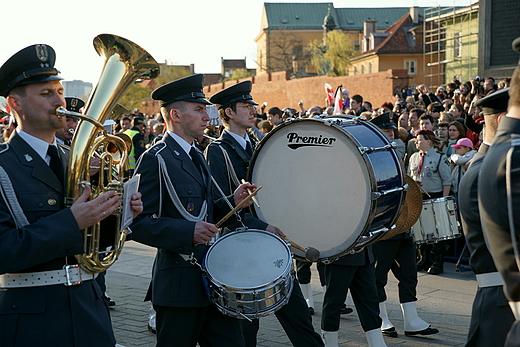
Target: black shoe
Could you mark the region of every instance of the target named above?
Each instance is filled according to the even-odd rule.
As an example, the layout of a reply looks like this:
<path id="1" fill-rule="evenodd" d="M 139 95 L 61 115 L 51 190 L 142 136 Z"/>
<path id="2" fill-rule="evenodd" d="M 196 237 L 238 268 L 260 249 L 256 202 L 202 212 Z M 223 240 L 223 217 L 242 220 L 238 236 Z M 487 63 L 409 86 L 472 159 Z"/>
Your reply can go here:
<path id="1" fill-rule="evenodd" d="M 396 330 L 395 331 L 395 327 L 393 327 L 386 329 L 382 329 L 382 333 L 383 335 L 388 337 L 397 338 L 398 336 L 398 334 Z"/>
<path id="2" fill-rule="evenodd" d="M 429 328 L 419 331 L 415 331 L 411 332 L 409 331 L 405 331 L 405 335 L 407 336 L 424 335 L 430 335 L 439 333 L 439 330 L 435 328 L 427 327 Z"/>
<path id="3" fill-rule="evenodd" d="M 340 311 L 341 314 L 349 314 L 353 312 L 353 309 L 349 307 L 345 307 L 347 306 L 344 304 L 343 304 Z"/>
<path id="4" fill-rule="evenodd" d="M 440 266 L 434 264 L 433 266 L 428 269 L 427 273 L 433 275 L 438 275 L 443 273 L 443 267 L 442 265 Z"/>
<path id="5" fill-rule="evenodd" d="M 314 315 L 315 311 L 314 312 L 314 308 L 310 307 L 308 307 L 310 314 L 310 315 Z"/>
<path id="6" fill-rule="evenodd" d="M 151 333 L 156 334 L 156 329 L 152 327 L 152 326 L 148 324 L 148 329 Z"/>
<path id="7" fill-rule="evenodd" d="M 109 307 L 112 307 L 116 305 L 115 301 L 113 301 L 105 292 L 104 297 Z"/>

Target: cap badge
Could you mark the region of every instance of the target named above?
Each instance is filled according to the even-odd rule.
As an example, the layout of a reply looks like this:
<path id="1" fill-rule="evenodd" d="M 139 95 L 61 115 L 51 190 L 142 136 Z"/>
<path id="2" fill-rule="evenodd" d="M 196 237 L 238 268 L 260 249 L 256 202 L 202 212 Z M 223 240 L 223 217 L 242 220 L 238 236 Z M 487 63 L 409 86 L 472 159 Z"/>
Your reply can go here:
<path id="1" fill-rule="evenodd" d="M 70 103 L 72 107 L 73 107 L 75 108 L 78 104 L 78 99 L 74 99 L 76 98 L 72 99 L 71 99 Z"/>
<path id="2" fill-rule="evenodd" d="M 37 45 L 35 46 L 36 54 L 37 56 L 40 61 L 45 62 L 48 60 L 48 50 L 46 45 Z"/>

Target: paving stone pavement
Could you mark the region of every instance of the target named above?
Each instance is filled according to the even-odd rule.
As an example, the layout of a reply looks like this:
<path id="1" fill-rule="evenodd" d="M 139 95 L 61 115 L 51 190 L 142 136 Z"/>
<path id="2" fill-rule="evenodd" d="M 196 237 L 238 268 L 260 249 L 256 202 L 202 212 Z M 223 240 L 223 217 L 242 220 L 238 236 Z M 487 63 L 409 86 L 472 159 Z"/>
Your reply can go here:
<path id="1" fill-rule="evenodd" d="M 441 333 L 425 337 L 404 337 L 402 316 L 398 300 L 396 279 L 390 274 L 386 289 L 388 297 L 387 306 L 389 317 L 399 333 L 399 338 L 384 338 L 388 346 L 432 347 L 445 346 L 464 346 L 470 321 L 471 308 L 477 285 L 474 274 L 466 267 L 461 267 L 461 271 L 457 272 L 454 264 L 445 262 L 445 273 L 439 276 L 428 275 L 424 272 L 419 272 L 418 299 L 417 306 L 420 317 L 439 329 Z M 107 272 L 107 292 L 116 303 L 115 307 L 111 308 L 112 323 L 118 344 L 125 347 L 148 347 L 155 346 L 155 336 L 147 330 L 147 320 L 150 303 L 142 301 L 150 281 L 155 249 L 129 240 L 125 246 L 120 258 Z M 350 296 L 346 303 L 355 310 L 352 314 L 342 316 L 339 338 L 339 346 L 367 346 L 366 340 Z M 261 319 L 257 347 L 277 347 L 292 346 L 275 316 L 272 315 Z M 312 266 L 312 284 L 317 313 L 313 317 L 313 323 L 316 330 L 320 332 L 321 307 L 323 296 L 323 291 L 319 283 L 316 267 Z"/>

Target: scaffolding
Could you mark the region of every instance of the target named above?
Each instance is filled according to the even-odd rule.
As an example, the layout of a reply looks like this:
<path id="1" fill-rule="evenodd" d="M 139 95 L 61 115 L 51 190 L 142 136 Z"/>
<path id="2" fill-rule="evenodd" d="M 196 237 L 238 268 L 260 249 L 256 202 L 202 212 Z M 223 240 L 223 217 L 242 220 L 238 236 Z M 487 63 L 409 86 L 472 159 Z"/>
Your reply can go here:
<path id="1" fill-rule="evenodd" d="M 467 7 L 435 7 L 425 9 L 424 16 L 424 73 L 425 83 L 430 89 L 434 89 L 441 85 L 449 83 L 456 79 L 464 83 L 477 75 L 478 71 L 478 14 L 479 4 L 475 3 Z"/>

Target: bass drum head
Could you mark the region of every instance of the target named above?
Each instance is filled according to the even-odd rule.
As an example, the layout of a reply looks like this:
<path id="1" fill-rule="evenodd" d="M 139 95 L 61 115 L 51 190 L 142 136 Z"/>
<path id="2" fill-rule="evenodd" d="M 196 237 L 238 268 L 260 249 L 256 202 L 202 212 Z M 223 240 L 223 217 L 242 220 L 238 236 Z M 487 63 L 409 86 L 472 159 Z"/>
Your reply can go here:
<path id="1" fill-rule="evenodd" d="M 319 260 L 334 257 L 348 249 L 354 244 L 366 226 L 371 208 L 371 193 L 372 189 L 370 179 L 374 175 L 368 169 L 355 141 L 350 135 L 339 128 L 318 120 L 298 120 L 278 126 L 263 139 L 252 158 L 249 170 L 249 181 L 263 188 L 256 197 L 260 207 L 252 205 L 254 212 L 258 218 L 278 227 L 285 233 L 290 240 L 304 248 L 313 247 L 320 251 Z M 304 258 L 306 254 L 293 248 L 295 256 Z"/>

